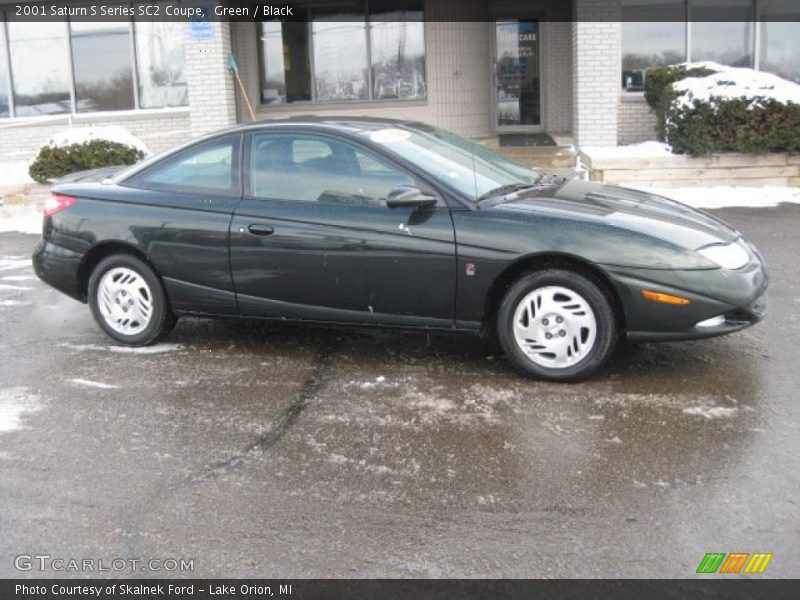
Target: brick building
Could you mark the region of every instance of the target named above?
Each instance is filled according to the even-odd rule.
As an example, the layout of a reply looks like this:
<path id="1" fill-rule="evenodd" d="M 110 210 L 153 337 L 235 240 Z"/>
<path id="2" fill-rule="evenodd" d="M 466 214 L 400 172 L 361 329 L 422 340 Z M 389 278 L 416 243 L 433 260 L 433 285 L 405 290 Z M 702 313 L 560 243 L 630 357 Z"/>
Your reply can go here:
<path id="1" fill-rule="evenodd" d="M 0 31 L 0 159 L 28 159 L 47 136 L 71 124 L 121 124 L 158 152 L 195 136 L 251 119 L 244 98 L 227 67 L 230 52 L 239 62 L 242 84 L 259 120 L 309 114 L 385 116 L 421 120 L 474 138 L 509 133 L 542 132 L 570 137 L 577 146 L 626 144 L 653 138 L 655 121 L 643 99 L 642 82 L 648 66 L 693 60 L 709 60 L 770 70 L 792 79 L 800 79 L 800 22 L 770 20 L 770 11 L 785 10 L 786 0 L 735 0 L 742 19 L 718 19 L 707 1 L 695 12 L 697 0 L 564 0 L 545 10 L 537 0 L 370 0 L 341 6 L 341 2 L 291 2 L 304 17 L 298 21 L 210 22 L 199 28 L 187 23 L 123 21 L 102 23 L 16 22 L 8 7 Z"/>

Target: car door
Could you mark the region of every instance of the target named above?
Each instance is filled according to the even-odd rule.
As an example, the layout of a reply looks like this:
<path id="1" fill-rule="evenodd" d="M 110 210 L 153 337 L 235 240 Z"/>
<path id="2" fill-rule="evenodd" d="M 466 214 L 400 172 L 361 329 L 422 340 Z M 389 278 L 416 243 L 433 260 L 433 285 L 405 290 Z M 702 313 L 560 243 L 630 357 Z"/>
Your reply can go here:
<path id="1" fill-rule="evenodd" d="M 230 245 L 231 271 L 241 313 L 248 316 L 419 326 L 448 327 L 453 326 L 455 295 L 455 244 L 452 218 L 445 202 L 424 209 L 388 208 L 385 199 L 390 190 L 402 185 L 434 191 L 402 169 L 352 141 L 325 134 L 286 131 L 251 134 L 246 142 L 246 175 L 245 197 L 235 211 L 231 226 Z"/>
<path id="2" fill-rule="evenodd" d="M 120 237 L 133 239 L 138 247 L 142 248 L 161 276 L 173 309 L 177 311 L 229 315 L 237 315 L 238 311 L 230 271 L 228 239 L 230 224 L 234 208 L 241 200 L 240 162 L 242 135 L 230 134 L 199 142 L 138 172 L 120 186 L 118 198 L 111 187 L 106 193 L 107 197 L 121 201 L 119 210 L 125 207 L 126 213 L 115 219 L 109 215 L 109 222 L 124 224 L 130 232 L 120 232 Z"/>

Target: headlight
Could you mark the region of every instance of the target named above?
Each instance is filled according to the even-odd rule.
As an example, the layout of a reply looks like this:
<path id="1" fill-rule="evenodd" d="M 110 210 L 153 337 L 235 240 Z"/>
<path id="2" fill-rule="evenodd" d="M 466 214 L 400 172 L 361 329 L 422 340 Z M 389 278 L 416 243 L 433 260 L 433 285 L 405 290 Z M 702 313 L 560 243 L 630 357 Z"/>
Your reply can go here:
<path id="1" fill-rule="evenodd" d="M 711 245 L 698 249 L 697 252 L 706 258 L 717 264 L 721 267 L 734 270 L 744 267 L 750 261 L 750 255 L 742 243 L 737 241 L 726 245 L 721 244 Z"/>

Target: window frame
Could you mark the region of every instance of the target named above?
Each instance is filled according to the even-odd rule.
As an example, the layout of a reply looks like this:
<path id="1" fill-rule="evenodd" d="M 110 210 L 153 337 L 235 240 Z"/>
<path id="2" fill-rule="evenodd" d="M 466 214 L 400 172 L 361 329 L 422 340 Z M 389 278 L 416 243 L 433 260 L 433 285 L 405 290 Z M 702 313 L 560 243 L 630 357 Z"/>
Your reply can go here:
<path id="1" fill-rule="evenodd" d="M 156 192 L 161 192 L 173 194 L 200 195 L 212 197 L 242 198 L 242 183 L 245 178 L 243 174 L 243 141 L 245 136 L 240 133 L 227 133 L 210 138 L 205 138 L 188 146 L 183 147 L 172 153 L 137 171 L 118 183 L 120 186 Z M 202 148 L 208 146 L 220 145 L 228 140 L 232 141 L 232 159 L 231 166 L 232 176 L 231 185 L 227 190 L 221 189 L 210 189 L 206 187 L 178 186 L 167 184 L 155 184 L 143 181 L 152 172 L 179 161 L 183 158 L 196 152 Z"/>
<path id="2" fill-rule="evenodd" d="M 258 99 L 260 108 L 266 110 L 288 110 L 292 107 L 338 105 L 379 104 L 383 103 L 388 104 L 399 103 L 403 105 L 412 105 L 416 103 L 428 103 L 427 29 L 424 19 L 424 3 L 423 8 L 422 33 L 423 54 L 425 61 L 425 93 L 423 97 L 409 98 L 374 98 L 372 58 L 371 23 L 369 2 L 364 3 L 364 19 L 366 43 L 366 83 L 368 94 L 366 99 L 325 100 L 321 101 L 317 99 L 317 84 L 314 59 L 314 48 L 313 21 L 309 17 L 310 5 L 304 2 L 303 6 L 306 16 L 310 79 L 311 100 L 294 102 L 274 105 L 265 103 L 262 96 L 265 76 L 265 60 L 263 44 L 260 40 L 261 32 L 261 22 L 253 22 L 257 44 L 257 55 L 259 90 Z"/>
<path id="3" fill-rule="evenodd" d="M 330 132 L 298 128 L 271 128 L 258 131 L 252 131 L 243 135 L 241 155 L 243 198 L 261 202 L 272 202 L 293 203 L 307 205 L 317 205 L 321 203 L 304 200 L 298 200 L 275 198 L 265 198 L 254 195 L 252 182 L 253 174 L 252 166 L 254 141 L 257 136 L 276 135 L 291 135 L 322 138 L 348 144 L 370 156 L 388 164 L 413 180 L 416 187 L 422 192 L 436 197 L 438 203 L 430 209 L 447 209 L 451 206 L 446 196 L 437 186 L 415 170 L 410 168 L 391 157 L 351 137 Z M 339 208 L 352 208 L 378 210 L 394 210 L 384 206 L 343 206 Z"/>
<path id="4" fill-rule="evenodd" d="M 68 82 L 70 98 L 70 110 L 56 115 L 26 115 L 20 116 L 16 114 L 16 105 L 14 99 L 14 84 L 13 71 L 11 66 L 10 43 L 7 24 L 9 20 L 6 14 L 10 14 L 10 10 L 0 6 L 0 43 L 4 45 L 5 60 L 0 61 L 0 70 L 4 71 L 9 86 L 9 116 L 0 118 L 0 123 L 5 120 L 68 117 L 89 118 L 93 115 L 144 113 L 151 111 L 179 110 L 187 110 L 189 106 L 188 100 L 186 105 L 141 108 L 139 86 L 140 82 L 139 65 L 136 41 L 136 17 L 134 16 L 119 22 L 126 22 L 130 45 L 134 107 L 130 109 L 88 111 L 82 112 L 77 110 L 76 101 L 76 85 L 73 48 L 70 21 L 81 21 L 80 17 L 66 19 L 62 22 L 66 37 L 67 54 L 65 58 L 68 66 Z M 141 4 L 141 0 L 128 0 L 116 2 L 111 1 L 109 5 L 131 7 L 135 10 L 137 5 Z M 88 2 L 81 2 L 77 6 L 89 6 Z"/>

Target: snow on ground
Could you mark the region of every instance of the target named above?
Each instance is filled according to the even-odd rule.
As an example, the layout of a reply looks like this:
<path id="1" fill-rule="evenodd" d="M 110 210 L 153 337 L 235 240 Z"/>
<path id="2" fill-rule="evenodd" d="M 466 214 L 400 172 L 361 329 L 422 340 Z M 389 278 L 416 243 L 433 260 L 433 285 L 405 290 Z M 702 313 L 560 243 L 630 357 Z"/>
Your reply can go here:
<path id="1" fill-rule="evenodd" d="M 107 351 L 119 353 L 147 355 L 165 353 L 184 349 L 183 344 L 158 344 L 151 346 L 136 347 L 120 346 L 104 346 L 93 344 L 78 344 L 64 343 L 59 346 L 81 351 Z"/>
<path id="2" fill-rule="evenodd" d="M 637 144 L 619 146 L 591 146 L 583 147 L 581 150 L 594 159 L 623 158 L 649 158 L 667 156 L 672 155 L 672 149 L 668 144 L 656 141 L 648 141 Z"/>
<path id="3" fill-rule="evenodd" d="M 31 303 L 16 300 L 12 300 L 2 299 L 0 302 L 0 307 L 15 307 L 28 305 Z"/>
<path id="4" fill-rule="evenodd" d="M 711 102 L 715 98 L 730 100 L 744 97 L 752 101 L 751 107 L 758 106 L 760 98 L 769 98 L 784 104 L 791 103 L 800 104 L 800 85 L 767 72 L 744 68 L 730 67 L 711 62 L 687 63 L 687 68 L 704 67 L 717 72 L 704 77 L 691 77 L 672 83 L 673 89 L 681 94 L 672 105 L 679 107 L 690 106 L 696 100 Z"/>
<path id="5" fill-rule="evenodd" d="M 0 281 L 22 282 L 25 281 L 34 281 L 38 278 L 32 275 L 12 275 L 0 277 Z"/>
<path id="6" fill-rule="evenodd" d="M 648 192 L 676 200 L 695 208 L 714 209 L 729 207 L 754 207 L 761 208 L 777 206 L 782 203 L 800 204 L 800 188 L 794 187 L 728 187 L 722 186 L 704 187 L 668 188 L 653 188 L 645 185 L 640 186 L 626 185 Z"/>
<path id="7" fill-rule="evenodd" d="M 23 427 L 22 419 L 23 415 L 38 411 L 41 407 L 39 397 L 35 394 L 29 393 L 28 388 L 20 387 L 0 389 L 0 433 L 5 433 L 17 430 Z"/>
<path id="8" fill-rule="evenodd" d="M 34 183 L 30 177 L 28 171 L 30 165 L 30 161 L 24 160 L 9 160 L 0 162 L 0 189 L 12 189 L 17 188 Z"/>
<path id="9" fill-rule="evenodd" d="M 116 125 L 100 126 L 72 127 L 59 132 L 47 140 L 44 145 L 48 145 L 52 147 L 60 147 L 83 143 L 99 139 L 106 140 L 123 144 L 136 148 L 147 154 L 149 153 L 147 146 L 140 140 L 126 129 Z"/>
<path id="10" fill-rule="evenodd" d="M 17 270 L 27 268 L 32 268 L 32 261 L 30 256 L 4 256 L 0 258 L 0 271 Z"/>
<path id="11" fill-rule="evenodd" d="M 0 206 L 0 232 L 17 232 L 33 234 L 41 234 L 43 214 L 35 205 L 9 205 L 7 206 Z"/>
<path id="12" fill-rule="evenodd" d="M 68 380 L 70 382 L 74 384 L 83 386 L 96 388 L 101 389 L 117 389 L 120 387 L 118 385 L 108 384 L 100 382 L 88 380 L 80 378 L 73 378 Z"/>
<path id="13" fill-rule="evenodd" d="M 694 406 L 690 407 L 686 407 L 682 411 L 683 414 L 702 417 L 708 420 L 719 418 L 729 418 L 737 415 L 738 409 L 734 407 L 708 406 Z"/>

